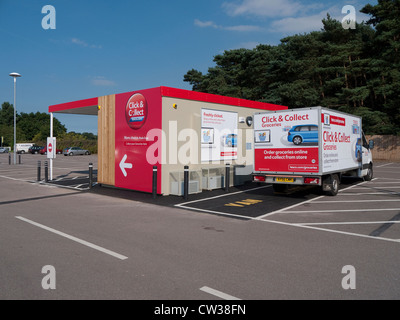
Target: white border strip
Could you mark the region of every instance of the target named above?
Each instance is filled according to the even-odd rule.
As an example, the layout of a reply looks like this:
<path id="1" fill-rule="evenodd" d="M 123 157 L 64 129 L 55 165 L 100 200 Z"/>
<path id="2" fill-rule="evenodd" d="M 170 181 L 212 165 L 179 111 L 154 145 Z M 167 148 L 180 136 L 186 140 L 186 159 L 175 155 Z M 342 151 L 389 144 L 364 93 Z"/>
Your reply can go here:
<path id="1" fill-rule="evenodd" d="M 238 298 L 227 294 L 217 290 L 211 288 L 206 286 L 203 287 L 199 289 L 204 292 L 205 292 L 223 299 L 226 300 L 243 300 Z"/>
<path id="2" fill-rule="evenodd" d="M 292 225 L 301 226 L 322 225 L 356 225 L 375 224 L 393 224 L 400 223 L 400 221 L 366 221 L 362 222 L 335 222 L 315 223 L 295 223 Z"/>
<path id="3" fill-rule="evenodd" d="M 368 212 L 379 211 L 377 212 L 384 211 L 400 211 L 400 208 L 384 208 L 378 209 L 380 208 L 376 209 L 353 209 L 333 210 L 318 210 L 312 211 L 308 210 L 300 211 L 285 211 L 285 213 L 316 213 L 341 212 Z"/>
<path id="4" fill-rule="evenodd" d="M 16 216 L 15 218 L 33 225 L 43 229 L 61 236 L 91 248 L 102 252 L 112 256 L 121 260 L 125 260 L 129 258 L 127 257 L 112 251 L 96 245 L 86 241 L 67 234 L 51 228 L 35 222 L 31 220 L 24 218 L 20 216 Z"/>

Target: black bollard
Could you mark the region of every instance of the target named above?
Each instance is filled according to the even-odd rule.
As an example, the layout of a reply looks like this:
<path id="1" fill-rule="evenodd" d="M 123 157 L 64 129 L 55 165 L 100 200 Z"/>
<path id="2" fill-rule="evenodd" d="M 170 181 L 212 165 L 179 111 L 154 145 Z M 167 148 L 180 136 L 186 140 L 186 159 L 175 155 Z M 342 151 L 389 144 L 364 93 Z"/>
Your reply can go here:
<path id="1" fill-rule="evenodd" d="M 41 161 L 38 161 L 37 172 L 37 181 L 41 181 Z"/>
<path id="2" fill-rule="evenodd" d="M 93 163 L 89 163 L 89 189 L 91 189 L 93 185 Z"/>
<path id="3" fill-rule="evenodd" d="M 189 166 L 185 166 L 184 169 L 184 200 L 188 200 L 188 196 L 189 180 Z"/>
<path id="4" fill-rule="evenodd" d="M 158 173 L 157 168 L 157 166 L 153 166 L 153 174 L 152 187 L 152 191 L 153 199 L 156 199 L 157 197 L 157 171 Z"/>
<path id="5" fill-rule="evenodd" d="M 226 164 L 225 181 L 225 192 L 229 192 L 230 178 L 230 164 Z"/>
<path id="6" fill-rule="evenodd" d="M 11 154 L 9 154 L 9 165 L 11 165 Z"/>
<path id="7" fill-rule="evenodd" d="M 48 180 L 48 161 L 45 161 L 45 181 L 47 184 Z"/>
<path id="8" fill-rule="evenodd" d="M 21 155 L 19 155 L 18 159 L 20 160 L 18 161 L 20 165 L 21 163 Z"/>

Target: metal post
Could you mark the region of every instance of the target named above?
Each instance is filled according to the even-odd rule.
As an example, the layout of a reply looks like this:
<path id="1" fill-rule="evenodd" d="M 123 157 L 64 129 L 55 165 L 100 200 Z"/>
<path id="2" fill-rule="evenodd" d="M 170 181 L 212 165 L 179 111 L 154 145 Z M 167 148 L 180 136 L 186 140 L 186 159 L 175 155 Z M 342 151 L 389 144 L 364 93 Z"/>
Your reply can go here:
<path id="1" fill-rule="evenodd" d="M 188 196 L 189 180 L 189 166 L 184 166 L 184 200 L 188 200 Z"/>
<path id="2" fill-rule="evenodd" d="M 93 185 L 93 163 L 89 163 L 89 188 L 91 189 Z"/>
<path id="3" fill-rule="evenodd" d="M 14 165 L 16 165 L 16 143 L 17 145 L 16 138 L 16 77 L 14 77 L 14 111 L 14 120 L 13 118 L 14 124 Z"/>
<path id="4" fill-rule="evenodd" d="M 18 163 L 21 164 L 21 155 L 19 155 L 18 158 L 18 160 L 19 158 Z"/>
<path id="5" fill-rule="evenodd" d="M 45 181 L 47 184 L 48 180 L 48 161 L 45 161 Z"/>
<path id="6" fill-rule="evenodd" d="M 53 113 L 50 113 L 50 137 L 53 138 L 53 126 L 54 118 Z M 53 158 L 51 158 L 50 161 L 50 179 L 52 182 L 53 178 Z M 55 148 L 54 150 L 54 154 L 57 154 L 57 152 Z M 53 147 L 56 148 L 55 144 Z"/>
<path id="7" fill-rule="evenodd" d="M 157 166 L 153 166 L 153 174 L 152 187 L 152 191 L 153 199 L 156 199 L 157 197 L 157 172 L 158 174 L 157 169 L 158 171 Z"/>
<path id="8" fill-rule="evenodd" d="M 225 181 L 225 192 L 229 192 L 230 178 L 230 164 L 226 164 Z"/>
<path id="9" fill-rule="evenodd" d="M 38 161 L 37 172 L 37 181 L 41 181 L 41 161 Z"/>

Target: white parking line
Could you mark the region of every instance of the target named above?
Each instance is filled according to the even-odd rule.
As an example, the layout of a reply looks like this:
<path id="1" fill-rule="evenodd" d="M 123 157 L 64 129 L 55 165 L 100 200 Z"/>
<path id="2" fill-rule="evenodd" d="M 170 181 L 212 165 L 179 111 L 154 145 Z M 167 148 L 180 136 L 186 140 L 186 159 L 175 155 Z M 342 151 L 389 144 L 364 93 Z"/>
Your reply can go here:
<path id="1" fill-rule="evenodd" d="M 372 200 L 340 200 L 340 203 L 356 203 L 373 202 L 400 202 L 400 199 L 382 199 L 380 200 L 374 199 Z M 337 202 L 337 200 L 329 200 L 327 201 L 315 201 L 312 203 L 323 204 L 329 204 Z"/>
<path id="2" fill-rule="evenodd" d="M 0 175 L 0 179 L 1 178 L 17 181 L 27 182 L 31 182 L 29 180 L 23 179 L 14 178 L 6 176 Z"/>
<path id="3" fill-rule="evenodd" d="M 400 208 L 382 208 L 378 209 L 353 209 L 333 210 L 317 210 L 313 211 L 309 210 L 299 211 L 285 211 L 285 213 L 323 213 L 346 212 L 364 212 L 383 211 L 399 211 L 400 209 Z"/>
<path id="4" fill-rule="evenodd" d="M 400 223 L 400 221 L 366 221 L 362 222 L 335 222 L 315 223 L 293 223 L 293 225 L 303 226 L 308 225 L 306 226 L 317 225 L 354 225 L 373 224 L 391 224 Z"/>
<path id="5" fill-rule="evenodd" d="M 353 189 L 362 190 L 370 189 L 379 188 L 384 188 L 399 189 L 400 187 L 400 186 L 381 186 L 369 185 L 371 186 L 361 187 L 357 187 Z"/>
<path id="6" fill-rule="evenodd" d="M 379 166 L 375 166 L 375 168 L 379 168 L 387 166 L 392 164 L 394 163 L 387 163 Z"/>
<path id="7" fill-rule="evenodd" d="M 56 234 L 81 244 L 91 248 L 102 252 L 112 256 L 121 260 L 129 259 L 127 257 L 112 251 L 96 245 L 86 241 L 67 234 L 46 226 L 35 222 L 31 220 L 24 218 L 20 216 L 16 216 L 15 218 L 48 231 Z"/>
<path id="8" fill-rule="evenodd" d="M 198 208 L 186 206 L 182 206 L 174 205 L 180 208 L 191 210 L 199 211 L 202 212 L 209 213 L 226 216 L 231 217 L 239 218 L 244 219 L 255 219 L 255 218 L 242 215 L 228 213 L 217 211 L 210 210 Z"/>
<path id="9" fill-rule="evenodd" d="M 327 197 L 323 195 L 309 200 L 304 201 L 294 205 L 277 210 L 255 218 L 257 220 L 262 220 L 266 217 L 274 215 L 301 205 L 316 201 L 325 197 Z M 367 183 L 367 180 L 356 185 L 353 185 L 344 189 L 340 190 L 339 189 L 339 193 L 353 188 L 360 185 Z M 372 179 L 375 180 L 377 179 Z"/>
<path id="10" fill-rule="evenodd" d="M 371 185 L 375 186 L 377 184 L 385 184 L 383 185 L 390 184 L 399 184 L 400 182 L 400 181 L 386 181 L 388 182 L 384 181 L 379 181 L 379 182 L 371 184 Z M 380 177 L 379 179 L 381 179 Z"/>
<path id="11" fill-rule="evenodd" d="M 223 299 L 226 300 L 242 300 L 238 298 L 227 294 L 217 290 L 211 288 L 206 286 L 203 287 L 199 289 L 204 292 L 205 292 Z"/>
<path id="12" fill-rule="evenodd" d="M 362 193 L 346 193 L 338 194 L 341 196 L 346 196 L 363 195 L 399 195 L 400 193 L 396 192 L 392 192 L 384 190 L 386 191 L 382 192 L 384 191 L 380 192 Z"/>
<path id="13" fill-rule="evenodd" d="M 196 200 L 190 201 L 183 203 L 175 205 L 175 206 L 180 207 L 185 207 L 185 205 L 192 203 L 200 202 L 218 198 L 229 196 L 241 193 L 243 193 L 260 189 L 265 188 L 271 187 L 271 185 L 267 185 L 265 186 L 259 187 L 246 190 L 229 193 L 227 193 L 220 195 L 207 198 L 200 199 Z M 192 207 L 187 207 L 190 208 Z"/>
<path id="14" fill-rule="evenodd" d="M 259 220 L 261 220 L 265 218 L 266 217 L 277 214 L 292 208 L 308 203 L 312 202 L 315 200 L 320 199 L 326 197 L 324 196 L 320 196 L 309 200 L 304 201 L 294 205 L 277 210 L 263 215 L 259 216 L 254 219 Z"/>
<path id="15" fill-rule="evenodd" d="M 383 180 L 393 180 L 400 181 L 400 179 L 392 178 L 383 178 L 381 177 L 378 179 Z"/>
<path id="16" fill-rule="evenodd" d="M 320 231 L 334 233 L 358 237 L 371 239 L 376 240 L 381 240 L 385 241 L 392 242 L 400 243 L 400 239 L 394 239 L 379 237 L 361 234 L 330 229 L 321 228 L 307 225 L 297 225 L 293 223 L 289 223 L 285 222 L 270 220 L 258 220 L 260 221 L 272 223 L 289 226 L 293 227 L 304 228 Z"/>

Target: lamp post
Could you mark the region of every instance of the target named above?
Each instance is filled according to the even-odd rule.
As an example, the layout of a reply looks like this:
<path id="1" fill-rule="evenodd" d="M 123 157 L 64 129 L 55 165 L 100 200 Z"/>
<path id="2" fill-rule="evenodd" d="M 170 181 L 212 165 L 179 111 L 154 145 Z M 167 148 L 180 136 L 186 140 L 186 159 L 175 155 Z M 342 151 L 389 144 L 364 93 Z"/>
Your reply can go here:
<path id="1" fill-rule="evenodd" d="M 9 75 L 14 78 L 14 148 L 14 165 L 16 165 L 16 79 L 21 76 L 20 74 L 13 72 L 15 73 L 10 73 Z"/>

